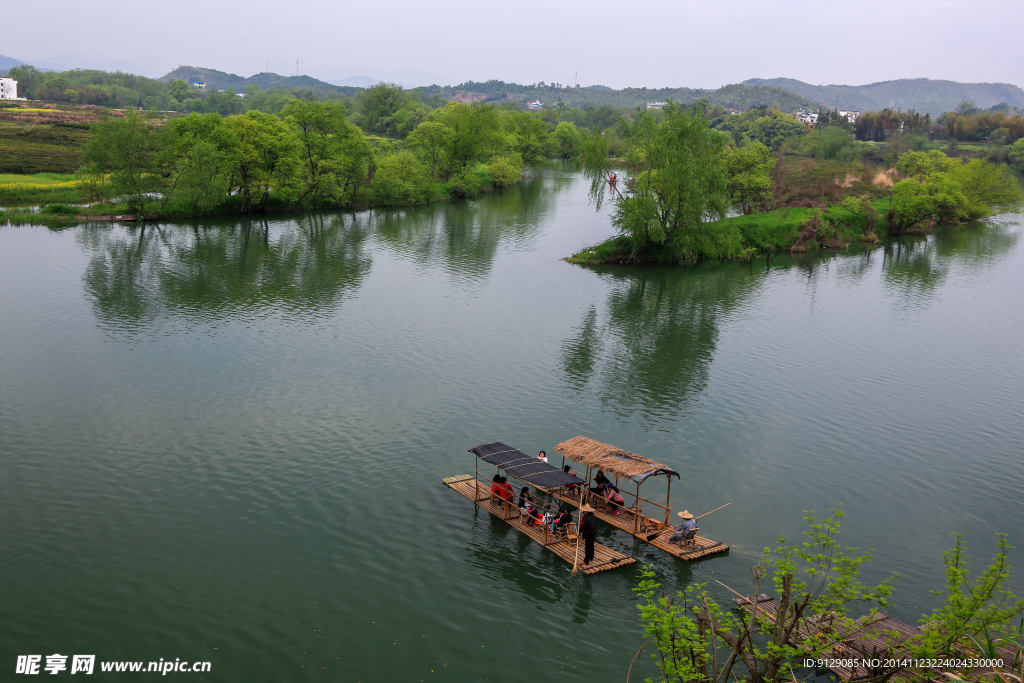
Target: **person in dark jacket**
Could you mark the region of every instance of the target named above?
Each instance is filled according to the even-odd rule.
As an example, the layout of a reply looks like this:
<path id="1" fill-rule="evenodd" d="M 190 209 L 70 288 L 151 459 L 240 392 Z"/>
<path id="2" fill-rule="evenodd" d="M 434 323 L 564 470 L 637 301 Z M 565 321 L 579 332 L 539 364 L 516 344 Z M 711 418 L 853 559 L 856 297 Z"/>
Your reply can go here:
<path id="1" fill-rule="evenodd" d="M 525 510 L 528 506 L 532 506 L 534 500 L 532 495 L 528 486 L 523 486 L 520 492 L 518 500 L 518 507 Z"/>
<path id="2" fill-rule="evenodd" d="M 580 534 L 583 538 L 585 551 L 583 565 L 587 565 L 594 559 L 594 548 L 597 530 L 594 509 L 589 504 L 585 504 L 580 509 L 582 516 L 580 526 Z"/>
<path id="3" fill-rule="evenodd" d="M 558 516 L 552 525 L 551 529 L 552 533 L 570 523 L 574 520 L 571 511 L 567 508 L 562 508 Z"/>

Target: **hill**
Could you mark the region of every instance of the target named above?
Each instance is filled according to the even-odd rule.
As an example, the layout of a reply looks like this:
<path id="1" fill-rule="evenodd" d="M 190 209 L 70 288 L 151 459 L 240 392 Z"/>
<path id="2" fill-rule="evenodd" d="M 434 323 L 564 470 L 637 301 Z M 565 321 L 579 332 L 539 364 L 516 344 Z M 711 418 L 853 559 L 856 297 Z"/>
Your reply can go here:
<path id="1" fill-rule="evenodd" d="M 766 85 L 728 85 L 715 90 L 683 88 L 629 88 L 616 90 L 603 86 L 582 86 L 570 87 L 559 84 L 543 84 L 522 85 L 495 80 L 483 82 L 468 82 L 455 86 L 429 86 L 421 88 L 425 95 L 439 94 L 446 99 L 458 98 L 463 101 L 476 100 L 487 102 L 516 101 L 524 104 L 536 99 L 547 105 L 563 102 L 567 105 L 581 107 L 607 105 L 619 107 L 645 106 L 648 102 L 672 100 L 683 104 L 687 104 L 704 97 L 712 104 L 743 110 L 759 105 L 777 105 L 782 111 L 792 111 L 805 107 L 820 108 L 815 100 L 778 87 Z"/>
<path id="2" fill-rule="evenodd" d="M 0 56 L 0 73 L 5 73 L 9 68 L 20 65 L 24 62 L 20 60 L 1 55 Z"/>
<path id="3" fill-rule="evenodd" d="M 306 75 L 296 76 L 283 76 L 273 73 L 261 73 L 248 77 L 244 77 L 212 69 L 188 66 L 181 66 L 158 79 L 165 82 L 184 79 L 187 83 L 204 82 L 211 88 L 222 90 L 230 89 L 240 93 L 249 85 L 255 85 L 264 91 L 273 88 L 310 90 L 323 93 L 332 92 L 350 97 L 363 88 L 335 85 Z"/>
<path id="4" fill-rule="evenodd" d="M 833 85 L 815 86 L 795 79 L 785 78 L 768 79 L 747 79 L 744 84 L 750 86 L 771 86 L 784 89 L 834 108 L 867 111 L 876 111 L 888 107 L 907 111 L 912 109 L 922 113 L 928 113 L 935 117 L 944 112 L 952 111 L 961 100 L 971 100 L 982 110 L 1004 102 L 1016 107 L 1024 107 L 1024 90 L 1012 84 L 996 83 L 969 83 L 921 78 L 880 82 L 859 86 Z"/>

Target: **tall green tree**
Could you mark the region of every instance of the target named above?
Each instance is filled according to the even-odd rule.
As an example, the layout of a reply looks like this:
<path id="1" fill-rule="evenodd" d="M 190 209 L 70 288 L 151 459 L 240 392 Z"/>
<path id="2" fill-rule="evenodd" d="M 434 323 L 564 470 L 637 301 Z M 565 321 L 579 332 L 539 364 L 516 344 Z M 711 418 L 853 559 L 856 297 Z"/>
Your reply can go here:
<path id="1" fill-rule="evenodd" d="M 356 122 L 366 133 L 382 135 L 386 134 L 388 121 L 405 104 L 406 100 L 402 87 L 395 83 L 385 83 L 381 82 L 366 89 L 358 97 Z"/>
<path id="2" fill-rule="evenodd" d="M 236 151 L 238 141 L 233 129 L 227 125 L 224 118 L 217 114 L 193 114 L 170 120 L 160 137 L 161 152 L 157 155 L 159 163 L 169 177 L 170 185 L 164 192 L 165 198 L 160 211 L 172 200 L 177 204 L 188 208 L 190 212 L 206 215 L 226 199 L 230 178 L 229 160 Z"/>
<path id="3" fill-rule="evenodd" d="M 339 205 L 345 205 L 351 197 L 355 183 L 354 175 L 364 175 L 370 152 L 361 131 L 347 122 L 347 111 L 341 102 L 323 102 L 304 100 L 292 100 L 282 111 L 282 117 L 293 126 L 296 133 L 298 154 L 301 160 L 301 169 L 295 205 L 311 205 L 316 202 L 326 200 Z"/>
<path id="4" fill-rule="evenodd" d="M 147 218 L 146 208 L 149 201 L 148 194 L 156 189 L 156 166 L 155 153 L 156 149 L 153 131 L 149 123 L 135 112 L 130 112 L 126 115 L 96 124 L 91 138 L 84 149 L 83 157 L 87 170 L 95 176 L 108 175 L 113 196 L 123 197 L 127 203 L 129 211 L 135 213 L 141 218 Z"/>
<path id="5" fill-rule="evenodd" d="M 504 142 L 499 126 L 498 115 L 493 106 L 477 104 L 469 105 L 451 101 L 446 106 L 431 113 L 430 120 L 444 124 L 451 132 L 446 138 L 440 157 L 441 176 L 446 180 L 464 173 L 471 165 L 488 159 L 496 152 L 500 151 Z"/>
<path id="6" fill-rule="evenodd" d="M 427 121 L 420 124 L 407 138 L 407 143 L 429 167 L 431 177 L 436 177 L 439 167 L 443 160 L 455 133 L 443 123 L 436 121 Z"/>
<path id="7" fill-rule="evenodd" d="M 729 201 L 727 171 L 723 158 L 726 138 L 712 130 L 700 111 L 686 110 L 671 101 L 660 122 L 648 111 L 641 112 L 632 123 L 624 119 L 620 123 L 627 148 L 627 164 L 636 175 L 633 193 L 616 190 L 612 222 L 628 242 L 634 254 L 659 246 L 669 245 L 683 262 L 695 260 L 702 249 L 700 244 L 707 236 L 701 227 L 706 223 L 723 218 Z M 602 135 L 589 135 L 584 144 L 580 161 L 584 172 L 592 181 L 591 196 L 599 200 L 604 194 L 604 188 L 611 167 L 607 155 L 608 143 Z"/>
<path id="8" fill-rule="evenodd" d="M 238 140 L 238 145 L 230 163 L 235 183 L 242 195 L 241 213 L 265 211 L 272 191 L 278 191 L 285 199 L 295 201 L 299 162 L 297 151 L 298 143 L 294 130 L 278 117 L 256 111 L 250 111 L 243 115 L 234 115 L 227 120 Z"/>
<path id="9" fill-rule="evenodd" d="M 771 172 L 776 164 L 776 160 L 767 146 L 759 142 L 749 142 L 742 145 L 727 148 L 723 156 L 728 174 L 728 189 L 730 198 L 735 206 L 739 206 L 743 214 L 752 214 L 756 206 L 770 202 L 772 196 L 772 186 Z"/>
<path id="10" fill-rule="evenodd" d="M 578 154 L 581 141 L 581 135 L 576 125 L 568 121 L 562 121 L 556 127 L 553 135 L 555 143 L 556 154 L 563 159 L 574 159 Z"/>
<path id="11" fill-rule="evenodd" d="M 771 109 L 766 112 L 764 116 L 760 116 L 751 124 L 747 134 L 750 139 L 760 142 L 773 149 L 777 149 L 787 141 L 807 133 L 807 128 L 792 116 L 775 109 Z"/>

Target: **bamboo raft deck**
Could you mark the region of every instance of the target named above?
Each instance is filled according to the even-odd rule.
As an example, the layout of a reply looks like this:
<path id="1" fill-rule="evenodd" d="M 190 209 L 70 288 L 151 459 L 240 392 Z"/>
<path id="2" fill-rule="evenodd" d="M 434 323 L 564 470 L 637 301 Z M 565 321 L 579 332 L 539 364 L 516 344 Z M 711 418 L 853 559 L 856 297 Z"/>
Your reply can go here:
<path id="1" fill-rule="evenodd" d="M 444 479 L 445 485 L 472 501 L 479 507 L 501 519 L 571 564 L 575 561 L 577 549 L 576 543 L 564 539 L 552 541 L 544 526 L 529 525 L 522 522 L 517 509 L 512 505 L 499 506 L 492 503 L 490 495 L 490 482 L 484 482 L 469 474 Z M 595 555 L 590 565 L 582 566 L 582 546 L 580 549 L 578 569 L 586 574 L 591 575 L 636 564 L 637 560 L 595 542 Z M 512 507 L 516 512 L 512 516 L 505 511 Z"/>
<path id="2" fill-rule="evenodd" d="M 674 543 L 669 543 L 667 539 L 674 531 L 663 523 L 640 513 L 638 523 L 633 509 L 623 508 L 620 514 L 616 515 L 605 509 L 595 508 L 595 517 L 640 539 L 682 560 L 692 561 L 730 550 L 728 545 L 697 535 L 692 544 L 684 547 Z M 547 492 L 563 502 L 579 505 L 579 494 L 557 489 Z M 648 542 L 647 537 L 656 531 L 660 532 L 658 536 Z"/>
<path id="3" fill-rule="evenodd" d="M 872 672 L 864 666 L 838 666 L 842 662 L 865 662 L 875 659 L 913 660 L 915 656 L 906 645 L 907 641 L 921 633 L 921 628 L 904 623 L 883 614 L 876 613 L 860 619 L 852 624 L 832 628 L 831 624 L 819 622 L 821 628 L 815 629 L 813 623 L 801 627 L 800 638 L 806 638 L 818 632 L 830 632 L 834 642 L 827 655 L 828 669 L 844 682 L 853 682 L 867 677 Z M 966 680 L 997 680 L 991 668 L 977 668 L 976 669 L 951 671 L 930 668 L 932 680 L 948 680 L 948 674 L 954 674 Z M 775 620 L 779 607 L 778 600 L 761 593 L 757 598 L 757 610 L 771 620 Z M 900 682 L 920 681 L 920 671 L 904 669 L 894 673 L 890 680 Z M 1009 647 L 998 647 L 997 654 L 1005 663 L 1013 662 L 1014 654 Z M 748 595 L 745 599 L 733 598 L 734 603 L 749 614 L 752 599 Z M 959 658 L 984 658 L 980 655 L 963 653 Z"/>

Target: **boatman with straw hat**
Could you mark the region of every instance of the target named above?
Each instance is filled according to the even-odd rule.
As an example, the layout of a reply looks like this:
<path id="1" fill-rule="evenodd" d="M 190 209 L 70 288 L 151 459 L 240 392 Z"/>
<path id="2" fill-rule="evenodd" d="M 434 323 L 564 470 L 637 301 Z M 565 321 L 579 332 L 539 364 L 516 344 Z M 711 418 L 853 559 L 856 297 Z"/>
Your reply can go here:
<path id="1" fill-rule="evenodd" d="M 594 513 L 594 508 L 588 504 L 584 504 L 580 509 L 581 515 L 579 534 L 583 537 L 585 551 L 583 565 L 586 566 L 593 560 L 595 552 L 595 542 L 597 530 L 596 519 Z"/>
<path id="2" fill-rule="evenodd" d="M 669 542 L 674 542 L 683 539 L 687 532 L 697 529 L 697 524 L 693 515 L 686 510 L 678 513 L 678 516 L 682 518 L 682 523 L 674 528 L 677 533 L 671 535 L 668 539 Z"/>

